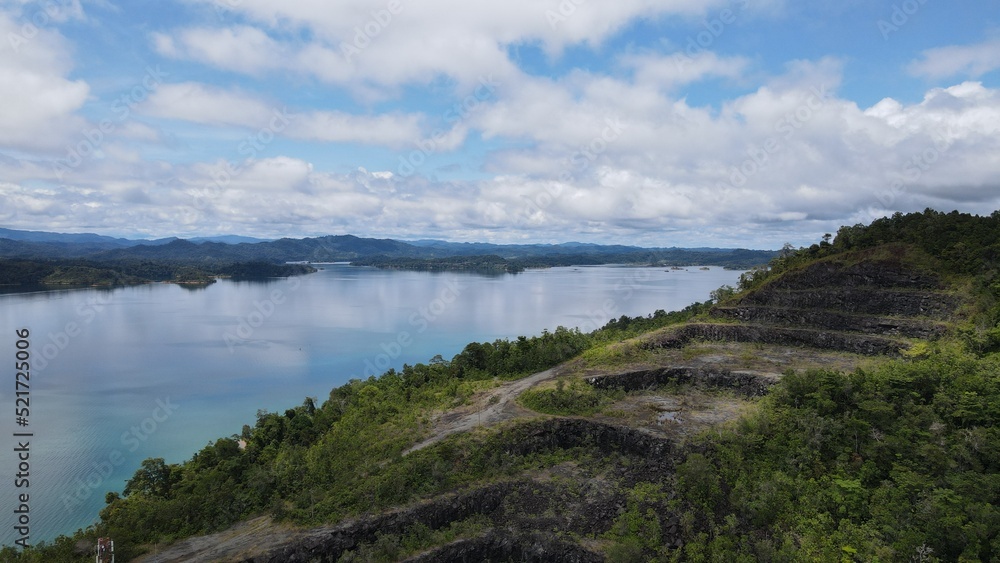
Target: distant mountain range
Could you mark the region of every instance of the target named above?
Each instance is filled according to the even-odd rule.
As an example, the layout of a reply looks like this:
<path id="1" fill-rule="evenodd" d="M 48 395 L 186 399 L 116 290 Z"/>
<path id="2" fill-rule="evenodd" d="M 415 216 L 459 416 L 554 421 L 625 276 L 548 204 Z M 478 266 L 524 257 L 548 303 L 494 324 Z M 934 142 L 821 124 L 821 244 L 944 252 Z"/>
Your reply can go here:
<path id="1" fill-rule="evenodd" d="M 8 239 L 18 241 L 58 243 L 76 243 L 98 245 L 105 245 L 109 247 L 129 247 L 141 244 L 148 245 L 155 245 L 166 244 L 180 239 L 176 237 L 172 237 L 157 239 L 131 239 L 110 237 L 91 233 L 71 234 L 41 231 L 29 231 L 0 228 L 0 239 Z M 197 237 L 186 240 L 197 243 L 206 242 L 219 242 L 231 244 L 265 242 L 269 239 L 262 239 L 233 235 L 223 235 L 214 237 Z"/>
<path id="2" fill-rule="evenodd" d="M 187 240 L 174 237 L 151 240 L 135 240 L 91 234 L 71 234 L 0 229 L 0 257 L 34 259 L 84 258 L 88 260 L 114 262 L 134 260 L 146 260 L 205 263 L 263 261 L 272 262 L 306 261 L 315 262 L 346 261 L 375 257 L 422 259 L 493 255 L 508 259 L 538 258 L 547 257 L 560 264 L 580 259 L 578 263 L 645 262 L 741 266 L 766 263 L 775 255 L 775 251 L 713 248 L 645 248 L 634 246 L 580 243 L 509 245 L 482 243 L 458 243 L 435 240 L 404 241 L 389 239 L 362 238 L 351 235 L 336 235 L 298 239 L 266 240 L 235 236 L 208 237 Z"/>

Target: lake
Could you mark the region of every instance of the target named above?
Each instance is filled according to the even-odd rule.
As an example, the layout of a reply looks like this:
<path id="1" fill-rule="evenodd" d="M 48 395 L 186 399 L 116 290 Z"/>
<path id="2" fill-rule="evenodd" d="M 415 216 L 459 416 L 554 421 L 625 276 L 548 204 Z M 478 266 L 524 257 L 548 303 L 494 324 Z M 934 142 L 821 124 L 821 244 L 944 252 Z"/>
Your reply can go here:
<path id="1" fill-rule="evenodd" d="M 243 424 L 253 424 L 258 409 L 282 412 L 310 396 L 324 402 L 330 390 L 351 380 L 428 360 L 438 353 L 448 360 L 470 342 L 537 334 L 560 325 L 590 331 L 621 315 L 646 315 L 658 309 L 675 310 L 708 298 L 711 291 L 725 284 L 735 285 L 741 272 L 718 268 L 674 270 L 610 266 L 550 268 L 503 276 L 393 271 L 329 264 L 313 275 L 262 282 L 222 281 L 199 289 L 159 283 L 111 290 L 77 289 L 0 295 L 0 367 L 0 507 L 17 507 L 16 493 L 29 493 L 30 544 L 93 524 L 109 490 L 120 490 L 146 457 L 164 457 L 168 463 L 182 462 L 213 439 L 239 433 Z M 19 329 L 28 329 L 32 369 L 28 426 L 18 426 L 15 416 L 15 359 Z M 13 544 L 17 514 L 5 508 L 0 518 L 0 544 Z M 15 488 L 20 454 L 27 458 L 27 487 Z"/>

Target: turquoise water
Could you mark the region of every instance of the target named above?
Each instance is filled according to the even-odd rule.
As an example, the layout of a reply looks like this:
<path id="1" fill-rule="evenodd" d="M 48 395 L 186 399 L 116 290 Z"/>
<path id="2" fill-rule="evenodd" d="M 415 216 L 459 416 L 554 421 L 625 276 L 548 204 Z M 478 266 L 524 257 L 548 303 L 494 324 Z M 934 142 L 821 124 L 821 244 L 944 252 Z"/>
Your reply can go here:
<path id="1" fill-rule="evenodd" d="M 281 412 L 311 396 L 323 401 L 333 387 L 409 363 L 426 362 L 437 353 L 448 359 L 470 342 L 537 334 L 561 325 L 589 331 L 620 315 L 646 315 L 657 309 L 674 310 L 708 298 L 709 292 L 725 284 L 734 285 L 741 272 L 692 268 L 681 271 L 610 266 L 556 268 L 492 277 L 467 274 L 386 271 L 335 264 L 309 276 L 255 283 L 223 281 L 198 289 L 161 284 L 107 290 L 85 289 L 0 295 L 0 506 L 6 507 L 0 514 L 0 543 L 10 545 L 16 540 L 17 494 L 28 493 L 30 544 L 87 526 L 95 520 L 108 490 L 119 491 L 146 457 L 164 457 L 168 463 L 183 461 L 214 438 L 239 433 L 243 424 L 253 424 L 258 408 Z M 16 329 L 30 330 L 31 373 L 29 426 L 18 427 L 15 416 Z M 19 444 L 28 439 L 28 487 L 15 487 Z M 14 438 L 14 432 L 31 432 L 32 437 Z"/>

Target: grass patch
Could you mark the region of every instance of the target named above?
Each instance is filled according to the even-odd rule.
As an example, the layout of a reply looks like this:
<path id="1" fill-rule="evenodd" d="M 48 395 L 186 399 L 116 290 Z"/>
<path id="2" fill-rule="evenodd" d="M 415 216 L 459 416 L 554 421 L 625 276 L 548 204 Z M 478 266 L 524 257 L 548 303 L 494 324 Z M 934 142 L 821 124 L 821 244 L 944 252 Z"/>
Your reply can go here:
<path id="1" fill-rule="evenodd" d="M 594 347 L 584 352 L 581 357 L 587 367 L 612 367 L 648 361 L 653 358 L 654 352 L 640 346 L 637 341 L 630 340 L 617 343 Z"/>
<path id="2" fill-rule="evenodd" d="M 565 381 L 561 379 L 556 382 L 554 388 L 528 390 L 520 395 L 519 400 L 522 406 L 541 413 L 564 416 L 589 416 L 598 412 L 605 406 L 616 400 L 616 394 L 621 394 L 620 392 L 597 390 L 577 379 L 572 380 L 570 384 L 566 385 Z"/>
<path id="3" fill-rule="evenodd" d="M 691 343 L 681 349 L 681 358 L 685 361 L 689 361 L 697 358 L 719 353 L 718 348 L 700 343 Z"/>

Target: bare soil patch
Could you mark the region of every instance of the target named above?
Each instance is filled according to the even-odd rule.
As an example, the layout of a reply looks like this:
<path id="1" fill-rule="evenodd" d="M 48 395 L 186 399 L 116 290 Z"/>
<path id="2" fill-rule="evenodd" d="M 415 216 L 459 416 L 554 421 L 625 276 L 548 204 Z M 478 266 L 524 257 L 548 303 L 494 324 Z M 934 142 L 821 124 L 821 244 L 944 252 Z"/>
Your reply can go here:
<path id="1" fill-rule="evenodd" d="M 658 436 L 675 439 L 694 436 L 711 427 L 737 419 L 755 407 L 753 402 L 724 391 L 708 391 L 687 387 L 683 387 L 676 390 L 660 390 L 628 394 L 625 398 L 606 407 L 603 412 L 590 418 L 597 421 L 612 424 L 623 424 Z"/>
<path id="2" fill-rule="evenodd" d="M 433 421 L 430 436 L 407 450 L 404 455 L 431 445 L 453 434 L 468 431 L 480 426 L 491 426 L 510 419 L 536 414 L 516 404 L 516 397 L 533 386 L 556 376 L 556 367 L 517 380 L 511 381 L 489 390 L 477 394 L 471 404 L 438 414 Z"/>

